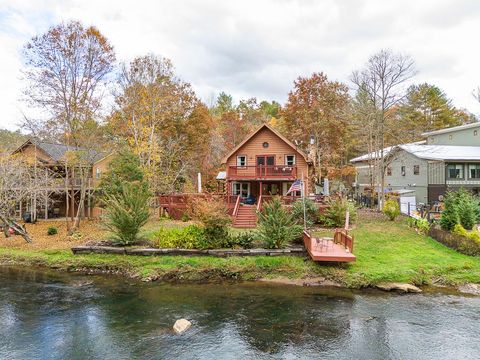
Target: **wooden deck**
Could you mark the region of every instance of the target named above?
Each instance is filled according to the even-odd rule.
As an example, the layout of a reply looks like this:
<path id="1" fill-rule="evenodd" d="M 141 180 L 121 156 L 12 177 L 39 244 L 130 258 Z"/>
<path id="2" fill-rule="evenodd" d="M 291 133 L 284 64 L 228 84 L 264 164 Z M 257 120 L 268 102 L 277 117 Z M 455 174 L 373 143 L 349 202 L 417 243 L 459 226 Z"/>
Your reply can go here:
<path id="1" fill-rule="evenodd" d="M 308 253 L 313 261 L 324 262 L 352 262 L 356 261 L 356 257 L 352 254 L 353 246 L 353 238 L 345 233 L 341 230 L 336 230 L 335 233 L 334 238 L 318 238 L 312 237 L 304 230 L 303 237 L 304 243 Z"/>

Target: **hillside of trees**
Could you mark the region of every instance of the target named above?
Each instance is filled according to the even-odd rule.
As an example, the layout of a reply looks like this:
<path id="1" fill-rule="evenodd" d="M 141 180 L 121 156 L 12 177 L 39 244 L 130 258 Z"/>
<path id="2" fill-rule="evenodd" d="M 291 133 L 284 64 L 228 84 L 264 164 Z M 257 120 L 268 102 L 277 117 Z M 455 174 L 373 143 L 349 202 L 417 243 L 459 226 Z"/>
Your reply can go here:
<path id="1" fill-rule="evenodd" d="M 117 60 L 114 47 L 99 29 L 73 21 L 52 27 L 46 33 L 33 37 L 24 47 L 25 94 L 29 107 L 41 109 L 44 118 L 26 118 L 21 132 L 0 131 L 2 151 L 9 151 L 30 135 L 43 140 L 67 143 L 76 148 L 99 153 L 128 148 L 138 157 L 153 192 L 164 193 L 195 190 L 196 172 L 203 172 L 207 188 L 215 189 L 215 176 L 222 167 L 221 161 L 225 154 L 233 148 L 250 132 L 262 123 L 268 123 L 305 148 L 314 138 L 315 175 L 317 183 L 325 176 L 338 177 L 352 173 L 347 160 L 359 154 L 377 150 L 393 144 L 420 140 L 423 132 L 476 121 L 475 117 L 464 109 L 456 108 L 445 92 L 434 84 L 415 83 L 415 62 L 409 57 L 384 49 L 372 55 L 368 62 L 352 73 L 350 83 L 343 83 L 330 78 L 320 70 L 308 76 L 298 77 L 294 82 L 285 104 L 253 98 L 236 101 L 228 93 L 220 92 L 213 103 L 208 106 L 195 92 L 190 83 L 178 76 L 171 60 L 160 55 L 146 54 L 127 62 Z M 107 101 L 107 93 L 114 101 Z"/>

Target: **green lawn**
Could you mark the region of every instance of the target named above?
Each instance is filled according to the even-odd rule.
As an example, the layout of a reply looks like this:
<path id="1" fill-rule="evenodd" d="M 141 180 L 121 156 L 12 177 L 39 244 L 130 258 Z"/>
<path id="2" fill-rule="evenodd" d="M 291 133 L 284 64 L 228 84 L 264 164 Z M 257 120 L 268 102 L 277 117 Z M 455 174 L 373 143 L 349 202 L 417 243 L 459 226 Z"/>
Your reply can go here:
<path id="1" fill-rule="evenodd" d="M 437 284 L 454 285 L 469 282 L 480 283 L 480 257 L 471 257 L 457 253 L 426 236 L 419 235 L 402 220 L 395 222 L 380 220 L 371 220 L 360 217 L 360 222 L 353 231 L 355 237 L 354 252 L 358 260 L 351 264 L 318 264 L 300 257 L 287 256 L 271 257 L 237 257 L 225 258 L 173 256 L 151 257 L 112 255 L 74 255 L 68 250 L 39 250 L 0 248 L 0 264 L 36 265 L 56 268 L 60 270 L 77 271 L 91 270 L 97 272 L 112 272 L 145 279 L 186 280 L 253 279 L 282 277 L 297 278 L 305 278 L 323 276 L 351 287 L 364 287 L 387 281 L 409 282 L 416 284 Z M 332 235 L 331 230 L 320 233 Z"/>
<path id="2" fill-rule="evenodd" d="M 468 282 L 480 282 L 480 258 L 467 256 L 450 249 L 427 236 L 417 234 L 414 230 L 408 227 L 404 219 L 394 222 L 364 219 L 353 232 L 355 238 L 354 253 L 357 257 L 357 261 L 349 266 L 344 279 L 347 284 L 354 286 L 370 285 L 383 281 L 395 281 L 410 282 L 416 284 L 426 284 L 439 283 L 451 285 Z"/>

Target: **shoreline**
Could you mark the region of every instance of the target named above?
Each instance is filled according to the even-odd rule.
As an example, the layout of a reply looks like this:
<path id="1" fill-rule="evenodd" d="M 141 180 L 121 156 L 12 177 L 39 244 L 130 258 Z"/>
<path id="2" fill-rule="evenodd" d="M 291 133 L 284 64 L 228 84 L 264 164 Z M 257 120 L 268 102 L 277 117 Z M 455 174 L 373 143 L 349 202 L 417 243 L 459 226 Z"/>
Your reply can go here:
<path id="1" fill-rule="evenodd" d="M 480 285 L 466 282 L 455 284 L 448 284 L 437 282 L 422 284 L 414 284 L 384 279 L 367 285 L 349 282 L 346 277 L 346 269 L 339 266 L 317 266 L 298 256 L 284 256 L 268 257 L 261 256 L 248 258 L 218 258 L 214 259 L 207 257 L 166 256 L 168 262 L 171 266 L 167 266 L 153 257 L 133 257 L 122 255 L 108 255 L 98 254 L 86 256 L 73 255 L 70 251 L 26 251 L 0 248 L 0 266 L 25 266 L 52 270 L 60 272 L 88 275 L 111 275 L 141 282 L 151 282 L 185 284 L 194 284 L 250 281 L 281 285 L 333 288 L 352 290 L 369 291 L 373 289 L 386 292 L 415 293 L 424 291 L 429 292 L 443 290 L 456 292 L 465 295 L 480 295 Z M 282 261 L 289 262 L 293 261 L 301 261 L 308 272 L 292 272 L 291 268 L 285 267 Z M 402 289 L 402 285 L 412 287 L 406 290 Z M 273 259 L 278 260 L 274 263 L 267 266 Z M 415 290 L 417 285 L 421 290 Z M 142 260 L 149 260 L 143 264 Z"/>

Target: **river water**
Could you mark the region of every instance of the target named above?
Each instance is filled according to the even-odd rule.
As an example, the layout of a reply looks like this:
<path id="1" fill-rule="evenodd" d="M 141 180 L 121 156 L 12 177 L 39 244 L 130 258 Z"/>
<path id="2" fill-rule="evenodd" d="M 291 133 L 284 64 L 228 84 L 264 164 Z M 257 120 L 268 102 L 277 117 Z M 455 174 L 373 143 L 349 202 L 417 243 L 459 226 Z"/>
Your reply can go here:
<path id="1" fill-rule="evenodd" d="M 164 285 L 154 283 L 146 284 L 118 278 L 96 277 L 0 267 L 0 359 L 267 359 L 480 359 L 480 298 L 463 296 L 453 293 L 426 293 L 418 295 L 399 295 L 374 292 L 362 292 L 249 283 L 242 284 Z M 182 335 L 174 335 L 170 328 L 178 318 L 188 318 L 193 324 L 192 328 Z"/>

